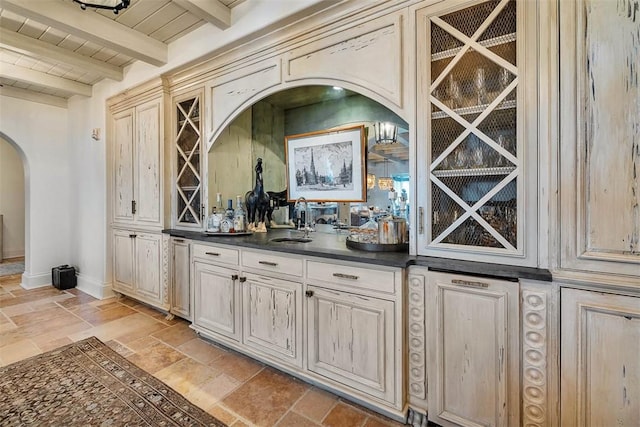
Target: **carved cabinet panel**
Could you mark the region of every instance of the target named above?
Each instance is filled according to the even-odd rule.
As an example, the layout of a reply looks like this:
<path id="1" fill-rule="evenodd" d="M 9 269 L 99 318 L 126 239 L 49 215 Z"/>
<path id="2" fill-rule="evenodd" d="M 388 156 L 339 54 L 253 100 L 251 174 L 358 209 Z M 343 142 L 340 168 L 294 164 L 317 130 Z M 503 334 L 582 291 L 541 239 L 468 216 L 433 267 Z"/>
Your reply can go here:
<path id="1" fill-rule="evenodd" d="M 564 288 L 561 294 L 561 425 L 598 425 L 637 426 L 640 418 L 640 298 Z"/>
<path id="2" fill-rule="evenodd" d="M 299 367 L 302 367 L 302 284 L 273 278 L 262 275 L 245 274 L 247 280 L 243 284 L 243 341 L 247 345 Z"/>
<path id="3" fill-rule="evenodd" d="M 468 426 L 509 426 L 519 424 L 519 284 L 515 283 L 441 273 L 429 272 L 426 290 L 428 373 L 428 419 L 442 426 Z"/>

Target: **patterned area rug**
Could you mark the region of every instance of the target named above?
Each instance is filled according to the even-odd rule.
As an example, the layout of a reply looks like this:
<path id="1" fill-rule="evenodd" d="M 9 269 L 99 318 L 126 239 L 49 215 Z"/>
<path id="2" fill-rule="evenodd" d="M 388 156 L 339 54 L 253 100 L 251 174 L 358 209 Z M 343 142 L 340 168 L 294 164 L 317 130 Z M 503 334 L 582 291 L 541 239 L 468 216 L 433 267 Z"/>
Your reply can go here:
<path id="1" fill-rule="evenodd" d="M 194 405 L 162 382 L 131 363 L 96 338 L 92 337 L 1 368 L 0 370 L 0 425 L 5 426 L 42 425 L 71 426 L 224 426 L 226 425 Z"/>
<path id="2" fill-rule="evenodd" d="M 6 276 L 11 275 L 20 274 L 24 273 L 24 262 L 14 262 L 16 263 L 12 263 L 0 264 L 0 276 Z"/>

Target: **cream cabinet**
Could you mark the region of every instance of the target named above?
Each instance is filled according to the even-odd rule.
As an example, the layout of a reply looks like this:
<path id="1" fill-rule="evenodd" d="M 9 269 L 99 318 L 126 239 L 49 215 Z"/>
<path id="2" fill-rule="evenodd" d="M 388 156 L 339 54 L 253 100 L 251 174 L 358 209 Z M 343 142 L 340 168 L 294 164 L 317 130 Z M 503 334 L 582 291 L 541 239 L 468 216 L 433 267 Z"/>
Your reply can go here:
<path id="1" fill-rule="evenodd" d="M 584 425 L 601 426 L 614 424 L 618 426 L 637 426 L 640 419 L 640 319 L 640 297 L 626 296 L 598 292 L 563 288 L 561 295 L 561 425 Z"/>
<path id="2" fill-rule="evenodd" d="M 195 299 L 193 319 L 194 325 L 237 342 L 241 341 L 241 293 L 239 272 L 237 268 L 222 266 L 196 260 L 193 265 L 194 299 Z"/>
<path id="3" fill-rule="evenodd" d="M 243 299 L 243 342 L 246 346 L 279 359 L 284 362 L 302 368 L 302 283 L 284 280 L 263 274 L 244 273 L 243 278 L 247 279 L 242 283 Z"/>
<path id="4" fill-rule="evenodd" d="M 172 175 L 172 224 L 177 228 L 202 229 L 206 216 L 204 200 L 204 179 L 202 169 L 204 140 L 202 136 L 201 111 L 202 97 L 202 90 L 197 90 L 174 96 L 173 100 L 171 165 Z"/>
<path id="5" fill-rule="evenodd" d="M 520 396 L 519 306 L 519 283 L 480 278 L 428 271 L 426 277 L 425 303 L 424 307 L 427 357 L 426 362 L 428 419 L 442 426 L 510 426 L 520 424 Z"/>
<path id="6" fill-rule="evenodd" d="M 171 313 L 188 320 L 192 319 L 191 287 L 190 268 L 190 253 L 191 241 L 183 238 L 171 237 L 170 242 L 170 289 L 171 295 L 170 302 L 171 306 L 170 311 Z"/>
<path id="7" fill-rule="evenodd" d="M 113 192 L 112 203 L 114 223 L 151 227 L 161 227 L 163 219 L 162 203 L 163 167 L 163 102 L 161 97 L 113 113 L 112 124 Z"/>
<path id="8" fill-rule="evenodd" d="M 418 178 L 418 254 L 524 265 L 537 265 L 536 216 L 536 100 L 532 93 L 536 86 L 535 59 L 535 36 L 536 2 L 497 1 L 464 1 L 440 2 L 416 11 L 418 74 L 417 132 Z"/>
<path id="9" fill-rule="evenodd" d="M 312 286 L 308 286 L 306 291 L 307 301 L 306 308 L 307 328 L 308 370 L 373 396 L 393 402 L 395 395 L 394 383 L 396 379 L 393 371 L 395 364 L 393 341 L 394 335 L 394 302 L 352 294 L 346 292 Z"/>
<path id="10" fill-rule="evenodd" d="M 158 233 L 142 232 L 132 232 L 128 230 L 114 229 L 113 236 L 114 291 L 124 294 L 165 310 L 169 310 L 168 297 L 168 286 L 163 277 L 164 254 L 165 250 L 162 235 Z"/>

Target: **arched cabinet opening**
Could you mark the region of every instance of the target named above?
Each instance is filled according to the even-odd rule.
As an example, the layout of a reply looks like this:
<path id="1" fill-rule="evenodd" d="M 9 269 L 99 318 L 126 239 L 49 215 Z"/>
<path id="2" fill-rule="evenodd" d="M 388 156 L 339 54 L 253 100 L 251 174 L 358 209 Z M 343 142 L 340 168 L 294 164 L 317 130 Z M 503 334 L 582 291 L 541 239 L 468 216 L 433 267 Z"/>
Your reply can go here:
<path id="1" fill-rule="evenodd" d="M 324 155 L 322 149 L 314 149 L 313 179 L 303 180 L 313 190 L 310 194 L 321 194 L 309 204 L 312 222 L 333 225 L 340 219 L 347 219 L 351 226 L 357 226 L 367 221 L 372 212 L 375 216 L 391 213 L 408 217 L 410 205 L 409 194 L 409 128 L 407 123 L 390 109 L 368 97 L 347 89 L 335 86 L 310 85 L 286 89 L 267 96 L 236 114 L 226 127 L 216 131 L 217 137 L 209 144 L 204 177 L 207 213 L 216 205 L 219 193 L 225 207 L 229 199 L 235 203 L 237 196 L 243 196 L 254 187 L 255 174 L 254 169 L 258 158 L 262 159 L 264 190 L 276 192 L 286 191 L 297 177 L 287 173 L 288 162 L 292 161 L 287 154 L 287 137 L 306 135 L 318 132 L 329 134 L 338 129 L 362 127 L 364 147 L 353 152 L 353 158 L 336 153 Z M 350 170 L 349 161 L 360 162 L 364 165 L 364 174 L 353 177 L 356 189 L 361 185 L 363 197 L 349 200 L 348 215 L 338 218 L 338 204 L 331 190 L 343 184 L 345 172 Z M 273 211 L 273 226 L 286 226 L 294 212 L 282 207 Z M 375 133 L 388 128 L 395 129 L 390 138 L 379 140 Z"/>

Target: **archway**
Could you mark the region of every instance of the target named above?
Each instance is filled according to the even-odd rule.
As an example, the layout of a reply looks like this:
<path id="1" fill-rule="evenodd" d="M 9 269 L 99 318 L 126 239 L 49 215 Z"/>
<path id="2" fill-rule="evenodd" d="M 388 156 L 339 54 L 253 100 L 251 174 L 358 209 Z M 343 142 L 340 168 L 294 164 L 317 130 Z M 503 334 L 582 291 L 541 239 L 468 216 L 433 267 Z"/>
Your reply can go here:
<path id="1" fill-rule="evenodd" d="M 0 244 L 0 249 L 4 254 L 4 258 L 24 257 L 25 273 L 29 272 L 30 260 L 29 251 L 30 245 L 29 232 L 30 228 L 29 219 L 29 170 L 26 155 L 20 146 L 10 137 L 0 131 L 0 190 L 0 211 L 4 216 L 4 222 L 2 235 L 4 244 Z M 2 253 L 0 253 L 0 259 L 2 259 Z"/>

